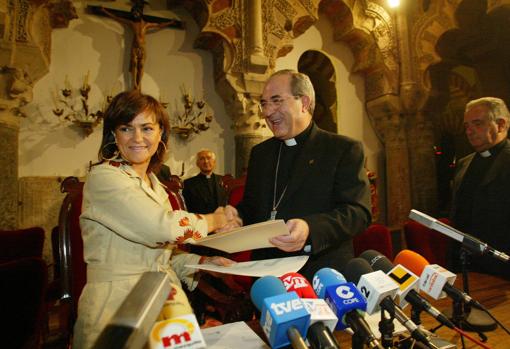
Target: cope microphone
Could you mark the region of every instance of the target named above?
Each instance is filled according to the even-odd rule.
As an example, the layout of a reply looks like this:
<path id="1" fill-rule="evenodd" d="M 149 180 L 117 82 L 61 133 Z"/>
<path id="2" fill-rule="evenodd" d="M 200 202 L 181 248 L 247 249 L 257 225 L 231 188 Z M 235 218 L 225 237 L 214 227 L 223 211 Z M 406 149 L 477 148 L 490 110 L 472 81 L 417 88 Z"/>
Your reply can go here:
<path id="1" fill-rule="evenodd" d="M 298 273 L 287 273 L 279 277 L 288 292 L 294 291 L 301 299 L 307 310 L 311 315 L 310 324 L 307 334 L 307 339 L 312 349 L 338 349 L 339 345 L 332 333 L 338 321 L 338 319 L 326 302 L 322 299 L 318 299 L 311 285 L 305 277 Z"/>
<path id="2" fill-rule="evenodd" d="M 452 285 L 455 280 L 456 275 L 436 264 L 423 264 L 427 261 L 422 256 L 417 253 L 408 250 L 405 254 L 399 255 L 397 256 L 396 261 L 405 266 L 413 266 L 413 268 L 422 268 L 423 270 L 420 276 L 420 289 L 435 299 L 440 299 L 443 291 L 450 297 L 455 300 L 461 301 L 482 310 L 486 309 L 482 305 L 466 293 L 461 291 L 453 286 Z"/>
<path id="3" fill-rule="evenodd" d="M 378 283 L 382 283 L 382 279 L 387 278 L 398 290 L 398 286 L 385 274 L 381 270 L 376 279 L 371 275 L 375 275 L 369 263 L 365 260 L 361 258 L 355 258 L 350 260 L 345 267 L 345 274 L 347 279 L 358 283 L 358 287 L 364 287 L 363 294 L 374 299 L 381 299 L 379 293 L 381 293 L 378 289 Z M 395 304 L 391 296 L 387 294 L 380 302 L 380 307 L 396 318 L 409 332 L 413 338 L 431 348 L 438 348 L 432 343 L 431 343 L 426 334 Z"/>
<path id="4" fill-rule="evenodd" d="M 378 340 L 363 317 L 364 312 L 366 309 L 366 302 L 364 298 L 354 285 L 346 281 L 342 274 L 330 268 L 323 268 L 316 272 L 313 279 L 313 286 L 316 293 L 328 303 L 335 313 L 340 321 L 338 323 L 336 329 L 340 331 L 349 327 L 353 330 L 354 334 L 360 338 L 371 348 L 383 349 Z"/>
<path id="5" fill-rule="evenodd" d="M 417 289 L 419 289 L 419 277 L 403 266 L 399 264 L 393 265 L 389 259 L 377 251 L 373 250 L 366 250 L 359 256 L 368 262 L 374 270 L 380 270 L 387 274 L 399 287 L 398 293 L 399 299 L 399 306 L 403 307 L 409 302 L 414 308 L 421 311 L 425 311 L 437 320 L 437 321 L 453 330 L 455 326 L 444 314 L 434 307 L 424 298 L 418 294 Z"/>
<path id="6" fill-rule="evenodd" d="M 261 313 L 260 324 L 272 348 L 280 348 L 289 345 L 296 349 L 308 349 L 303 339 L 309 326 L 310 320 L 310 316 L 303 303 L 295 292 L 288 293 L 280 279 L 273 276 L 267 276 L 259 279 L 253 284 L 250 293 L 252 301 L 256 307 Z"/>

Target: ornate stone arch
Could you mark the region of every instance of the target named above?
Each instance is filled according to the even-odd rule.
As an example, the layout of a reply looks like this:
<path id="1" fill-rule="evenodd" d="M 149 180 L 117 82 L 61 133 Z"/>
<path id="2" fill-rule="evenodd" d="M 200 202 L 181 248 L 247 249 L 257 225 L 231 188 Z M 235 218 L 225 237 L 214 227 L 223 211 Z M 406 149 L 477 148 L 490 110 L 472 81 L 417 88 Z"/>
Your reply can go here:
<path id="1" fill-rule="evenodd" d="M 333 133 L 337 133 L 337 101 L 336 76 L 334 67 L 329 57 L 325 54 L 316 50 L 308 50 L 303 53 L 299 59 L 298 64 L 298 71 L 308 75 L 314 87 L 316 94 L 316 104 L 313 117 L 318 126 Z"/>

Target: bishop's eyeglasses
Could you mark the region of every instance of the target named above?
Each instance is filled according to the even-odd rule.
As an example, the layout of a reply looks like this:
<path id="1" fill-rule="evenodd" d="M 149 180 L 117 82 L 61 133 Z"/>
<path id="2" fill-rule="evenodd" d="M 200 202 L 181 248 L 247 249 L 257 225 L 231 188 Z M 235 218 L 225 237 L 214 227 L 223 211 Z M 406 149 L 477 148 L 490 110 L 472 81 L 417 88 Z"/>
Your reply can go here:
<path id="1" fill-rule="evenodd" d="M 290 98 L 294 98 L 296 100 L 302 97 L 299 95 L 289 95 L 287 96 L 282 96 L 284 97 L 278 96 L 272 97 L 271 99 L 267 100 L 261 100 L 259 104 L 258 105 L 260 112 L 263 112 L 271 108 L 275 110 L 277 110 L 282 106 L 284 102 Z"/>

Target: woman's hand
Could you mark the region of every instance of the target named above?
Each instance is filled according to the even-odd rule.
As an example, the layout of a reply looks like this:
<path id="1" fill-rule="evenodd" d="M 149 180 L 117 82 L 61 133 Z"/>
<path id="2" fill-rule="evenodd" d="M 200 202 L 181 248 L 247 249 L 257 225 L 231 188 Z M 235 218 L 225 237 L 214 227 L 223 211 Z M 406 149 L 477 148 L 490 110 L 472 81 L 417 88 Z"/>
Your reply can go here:
<path id="1" fill-rule="evenodd" d="M 221 227 L 215 231 L 219 233 L 226 232 L 227 232 L 233 229 L 240 227 L 243 223 L 241 218 L 239 217 L 238 212 L 236 208 L 230 205 L 228 205 L 224 207 L 223 212 L 224 212 L 227 223 L 222 227 Z"/>
<path id="2" fill-rule="evenodd" d="M 205 215 L 205 217 L 208 223 L 208 228 L 209 232 L 214 231 L 218 233 L 227 232 L 242 225 L 242 221 L 238 214 L 237 210 L 232 206 L 228 205 L 225 207 L 218 207 L 214 213 Z"/>
<path id="3" fill-rule="evenodd" d="M 204 256 L 201 259 L 199 264 L 212 264 L 220 266 L 230 266 L 234 264 L 236 264 L 236 262 L 227 258 L 219 256 L 214 256 L 210 257 Z"/>
<path id="4" fill-rule="evenodd" d="M 215 256 L 209 257 L 203 256 L 200 261 L 199 264 L 212 264 L 220 266 L 225 266 L 227 267 L 237 263 L 236 262 L 227 258 L 219 256 Z M 222 278 L 225 274 L 217 272 L 209 271 L 205 270 L 201 270 L 201 271 L 209 274 L 217 278 Z"/>

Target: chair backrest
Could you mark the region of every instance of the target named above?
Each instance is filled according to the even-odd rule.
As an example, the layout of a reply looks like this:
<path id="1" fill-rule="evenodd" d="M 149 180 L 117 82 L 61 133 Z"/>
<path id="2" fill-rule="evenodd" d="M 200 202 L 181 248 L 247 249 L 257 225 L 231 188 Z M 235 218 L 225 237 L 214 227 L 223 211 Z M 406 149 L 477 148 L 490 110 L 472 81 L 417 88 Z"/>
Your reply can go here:
<path id="1" fill-rule="evenodd" d="M 222 177 L 222 184 L 227 194 L 228 199 L 227 201 L 229 205 L 235 206 L 242 200 L 244 193 L 246 179 L 245 175 L 235 179 L 232 175 L 227 174 Z"/>
<path id="2" fill-rule="evenodd" d="M 59 215 L 59 241 L 60 273 L 62 300 L 70 303 L 70 325 L 72 326 L 76 320 L 78 300 L 86 281 L 86 265 L 83 254 L 83 243 L 79 221 L 82 205 L 82 198 L 83 184 L 77 177 L 67 177 L 61 184 L 61 192 L 68 194 L 64 198 Z"/>
<path id="3" fill-rule="evenodd" d="M 3 319 L 1 331 L 3 348 L 41 348 L 41 336 L 45 326 L 45 297 L 47 282 L 47 266 L 44 260 L 38 257 L 29 257 L 12 260 L 11 262 L 0 263 L 0 303 L 1 315 Z"/>
<path id="4" fill-rule="evenodd" d="M 184 199 L 182 195 L 183 184 L 179 176 L 174 175 L 170 175 L 170 180 L 166 181 L 160 179 L 161 183 L 166 186 L 166 190 L 168 194 L 169 200 L 171 205 L 174 210 L 187 210 L 186 204 Z"/>
<path id="5" fill-rule="evenodd" d="M 32 228 L 4 231 L 0 231 L 0 263 L 27 257 L 37 257 L 42 258 L 42 252 L 44 243 L 45 235 L 44 229 L 40 227 L 32 227 Z"/>
<path id="6" fill-rule="evenodd" d="M 363 252 L 367 250 L 375 250 L 381 253 L 391 260 L 393 259 L 393 248 L 392 243 L 391 234 L 390 230 L 386 226 L 379 224 L 372 224 L 362 233 L 358 235 L 353 239 L 354 255 L 357 257 Z"/>
<path id="7" fill-rule="evenodd" d="M 449 249 L 451 245 L 452 241 L 451 239 L 438 232 L 427 227 L 413 220 L 409 220 L 404 225 L 404 231 L 407 247 L 407 248 L 416 252 L 423 256 L 432 264 L 438 264 L 447 268 Z M 447 224 L 451 224 L 447 218 L 441 218 L 437 220 Z"/>

